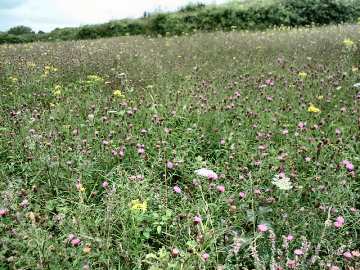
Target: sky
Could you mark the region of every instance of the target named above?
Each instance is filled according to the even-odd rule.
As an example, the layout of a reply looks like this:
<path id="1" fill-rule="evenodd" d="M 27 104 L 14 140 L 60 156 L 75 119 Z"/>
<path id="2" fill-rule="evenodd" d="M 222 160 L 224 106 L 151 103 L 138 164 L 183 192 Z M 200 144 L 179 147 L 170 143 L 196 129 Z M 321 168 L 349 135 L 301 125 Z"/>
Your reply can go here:
<path id="1" fill-rule="evenodd" d="M 218 4 L 226 2 L 227 0 L 140 0 L 0 0 L 0 31 L 7 31 L 10 27 L 18 25 L 26 25 L 37 31 L 41 30 L 47 32 L 59 27 L 66 27 L 107 22 L 114 19 L 131 18 L 141 17 L 145 11 L 149 12 L 161 10 L 162 11 L 173 11 L 189 3 L 195 3 Z"/>

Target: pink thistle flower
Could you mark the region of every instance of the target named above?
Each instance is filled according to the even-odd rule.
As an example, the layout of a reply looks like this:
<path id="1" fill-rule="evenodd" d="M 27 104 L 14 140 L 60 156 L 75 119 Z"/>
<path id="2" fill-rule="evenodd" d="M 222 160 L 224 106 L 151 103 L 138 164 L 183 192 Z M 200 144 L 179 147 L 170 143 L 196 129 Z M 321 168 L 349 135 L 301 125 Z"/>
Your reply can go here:
<path id="1" fill-rule="evenodd" d="M 303 122 L 299 122 L 298 127 L 298 128 L 302 130 L 305 129 L 306 125 L 307 124 Z"/>
<path id="2" fill-rule="evenodd" d="M 223 185 L 219 185 L 216 187 L 217 191 L 219 191 L 220 193 L 224 193 L 225 191 L 225 187 Z"/>
<path id="3" fill-rule="evenodd" d="M 206 261 L 209 259 L 209 254 L 208 253 L 204 253 L 203 255 L 202 253 L 202 258 L 205 262 Z"/>
<path id="4" fill-rule="evenodd" d="M 173 257 L 177 257 L 180 253 L 179 249 L 175 248 L 174 247 L 171 251 L 171 256 Z"/>
<path id="5" fill-rule="evenodd" d="M 301 249 L 295 249 L 294 252 L 294 254 L 300 256 L 304 254 L 304 251 Z"/>
<path id="6" fill-rule="evenodd" d="M 258 228 L 258 232 L 263 233 L 269 230 L 268 229 L 268 228 L 266 224 L 260 224 L 256 227 Z"/>
<path id="7" fill-rule="evenodd" d="M 71 245 L 75 247 L 76 246 L 80 245 L 81 241 L 79 238 L 75 238 L 71 240 Z"/>
<path id="8" fill-rule="evenodd" d="M 102 183 L 102 187 L 105 189 L 108 188 L 109 184 L 107 181 L 105 181 Z"/>
<path id="9" fill-rule="evenodd" d="M 167 165 L 166 163 L 167 168 L 171 170 L 172 168 L 173 170 L 174 166 L 173 162 L 169 161 L 167 161 Z"/>
<path id="10" fill-rule="evenodd" d="M 329 270 L 340 270 L 340 268 L 338 266 L 332 265 L 329 267 Z"/>
<path id="11" fill-rule="evenodd" d="M 350 251 L 347 251 L 343 253 L 343 257 L 347 259 L 351 259 L 353 257 Z"/>
<path id="12" fill-rule="evenodd" d="M 339 216 L 334 223 L 334 225 L 336 228 L 340 228 L 343 227 L 344 223 L 344 221 L 343 217 Z"/>
<path id="13" fill-rule="evenodd" d="M 194 224 L 196 225 L 201 223 L 202 222 L 202 218 L 199 216 L 195 216 L 193 219 Z"/>
<path id="14" fill-rule="evenodd" d="M 0 217 L 3 217 L 7 215 L 9 211 L 6 209 L 0 209 Z"/>
<path id="15" fill-rule="evenodd" d="M 181 188 L 180 187 L 176 185 L 176 186 L 173 187 L 173 191 L 176 193 L 181 193 Z"/>
<path id="16" fill-rule="evenodd" d="M 296 261 L 294 260 L 288 260 L 287 265 L 288 268 L 291 269 L 295 269 L 296 267 Z"/>
<path id="17" fill-rule="evenodd" d="M 289 234 L 290 235 L 286 236 L 286 240 L 289 242 L 293 240 L 294 239 L 293 235 Z"/>
<path id="18" fill-rule="evenodd" d="M 246 193 L 244 192 L 240 192 L 239 194 L 240 198 L 245 198 L 246 197 Z"/>

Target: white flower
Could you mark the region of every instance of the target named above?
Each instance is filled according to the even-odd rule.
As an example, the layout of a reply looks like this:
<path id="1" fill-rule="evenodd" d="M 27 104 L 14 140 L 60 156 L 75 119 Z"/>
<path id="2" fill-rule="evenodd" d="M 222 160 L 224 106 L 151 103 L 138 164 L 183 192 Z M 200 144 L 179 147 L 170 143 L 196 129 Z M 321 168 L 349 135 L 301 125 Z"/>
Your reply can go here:
<path id="1" fill-rule="evenodd" d="M 291 190 L 292 188 L 292 182 L 291 184 L 290 179 L 283 174 L 278 174 L 280 175 L 275 175 L 272 180 L 272 183 L 276 186 L 281 190 Z"/>
<path id="2" fill-rule="evenodd" d="M 213 179 L 214 180 L 218 179 L 218 175 L 213 171 L 209 169 L 203 168 L 196 170 L 195 173 L 196 174 L 199 176 L 206 177 L 209 179 Z"/>
<path id="3" fill-rule="evenodd" d="M 360 88 L 360 81 L 359 83 L 355 83 L 353 86 L 353 87 L 358 88 Z"/>

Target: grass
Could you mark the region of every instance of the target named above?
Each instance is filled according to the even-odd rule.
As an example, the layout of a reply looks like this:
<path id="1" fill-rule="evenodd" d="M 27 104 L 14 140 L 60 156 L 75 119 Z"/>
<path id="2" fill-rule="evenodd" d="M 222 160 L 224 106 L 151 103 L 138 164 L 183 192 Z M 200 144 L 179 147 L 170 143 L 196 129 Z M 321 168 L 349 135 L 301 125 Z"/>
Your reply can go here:
<path id="1" fill-rule="evenodd" d="M 0 236 L 0 269 L 333 269 L 359 269 L 360 197 L 358 170 L 360 164 L 359 129 L 359 89 L 352 86 L 359 81 L 359 26 L 344 25 L 318 28 L 281 29 L 262 32 L 199 33 L 191 36 L 161 38 L 127 37 L 90 41 L 4 45 L 0 47 Z M 195 170 L 207 167 L 218 174 L 217 181 L 196 175 Z M 344 45 L 343 39 L 351 39 L 355 44 Z M 274 184 L 273 179 L 277 174 L 280 180 Z M 307 111 L 311 103 L 315 112 Z"/>

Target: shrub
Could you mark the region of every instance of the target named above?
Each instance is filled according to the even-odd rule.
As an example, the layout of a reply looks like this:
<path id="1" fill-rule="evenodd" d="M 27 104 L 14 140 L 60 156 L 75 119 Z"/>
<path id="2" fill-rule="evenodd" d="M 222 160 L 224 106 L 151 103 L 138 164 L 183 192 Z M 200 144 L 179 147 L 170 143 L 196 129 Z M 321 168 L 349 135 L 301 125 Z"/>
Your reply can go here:
<path id="1" fill-rule="evenodd" d="M 20 25 L 22 26 L 16 26 L 9 29 L 7 33 L 13 35 L 18 35 L 29 34 L 34 33 L 30 27 L 24 26 Z"/>

